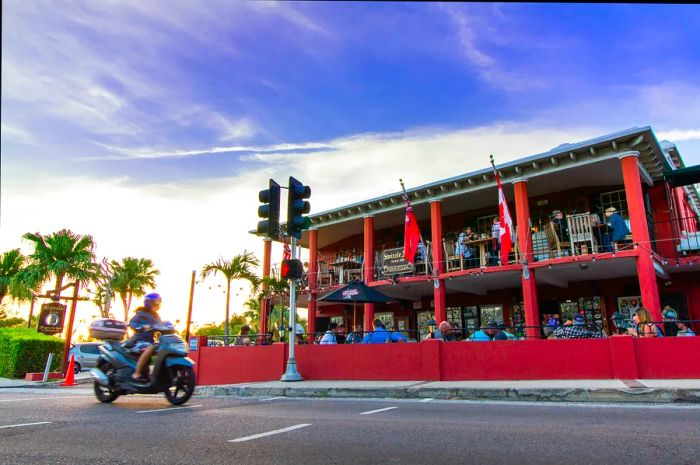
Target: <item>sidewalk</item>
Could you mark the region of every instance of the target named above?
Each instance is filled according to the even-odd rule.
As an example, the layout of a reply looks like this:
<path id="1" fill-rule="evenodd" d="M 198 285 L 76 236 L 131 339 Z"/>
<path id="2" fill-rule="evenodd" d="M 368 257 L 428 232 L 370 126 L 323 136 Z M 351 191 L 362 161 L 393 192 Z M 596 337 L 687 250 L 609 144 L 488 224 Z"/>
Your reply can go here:
<path id="1" fill-rule="evenodd" d="M 22 379 L 16 379 L 0 378 L 0 389 L 7 388 L 41 388 L 54 387 L 59 384 L 63 380 L 52 380 L 45 383 L 26 381 Z M 76 384 L 89 384 L 91 380 L 89 373 L 85 371 L 75 375 L 75 380 Z"/>
<path id="2" fill-rule="evenodd" d="M 197 387 L 196 395 L 262 396 L 362 398 L 376 398 L 468 400 L 494 400 L 550 402 L 624 402 L 667 403 L 700 403 L 700 379 L 683 380 L 559 380 L 505 381 L 454 381 L 432 382 L 406 381 L 306 381 L 286 383 L 280 381 Z"/>

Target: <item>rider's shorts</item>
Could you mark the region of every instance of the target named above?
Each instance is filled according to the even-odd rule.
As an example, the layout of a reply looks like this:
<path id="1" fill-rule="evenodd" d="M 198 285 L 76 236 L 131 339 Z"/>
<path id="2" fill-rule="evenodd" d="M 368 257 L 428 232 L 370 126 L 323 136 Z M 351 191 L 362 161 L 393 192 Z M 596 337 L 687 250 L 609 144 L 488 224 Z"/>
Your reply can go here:
<path id="1" fill-rule="evenodd" d="M 134 345 L 130 350 L 133 353 L 140 353 L 148 347 L 154 344 L 150 343 L 152 342 L 144 341 L 137 341 Z"/>

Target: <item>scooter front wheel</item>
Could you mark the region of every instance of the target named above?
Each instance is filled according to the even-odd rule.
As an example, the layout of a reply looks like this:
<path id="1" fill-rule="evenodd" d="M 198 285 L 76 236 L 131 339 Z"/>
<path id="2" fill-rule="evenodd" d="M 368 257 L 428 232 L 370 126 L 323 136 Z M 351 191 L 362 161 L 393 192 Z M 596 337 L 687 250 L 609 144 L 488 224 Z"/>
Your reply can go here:
<path id="1" fill-rule="evenodd" d="M 191 367 L 179 366 L 171 367 L 171 384 L 165 391 L 165 395 L 168 401 L 174 405 L 181 405 L 188 401 L 194 392 L 196 386 L 194 369 Z"/>
<path id="2" fill-rule="evenodd" d="M 96 380 L 94 383 L 94 391 L 97 398 L 100 402 L 105 403 L 111 403 L 119 397 L 119 393 L 116 392 L 110 388 L 99 384 Z"/>

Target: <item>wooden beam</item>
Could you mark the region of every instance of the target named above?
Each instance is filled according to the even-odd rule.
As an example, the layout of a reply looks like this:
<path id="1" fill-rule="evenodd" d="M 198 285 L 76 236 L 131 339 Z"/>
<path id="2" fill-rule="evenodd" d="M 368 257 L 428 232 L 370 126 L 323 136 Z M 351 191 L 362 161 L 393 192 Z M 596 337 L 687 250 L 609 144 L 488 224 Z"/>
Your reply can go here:
<path id="1" fill-rule="evenodd" d="M 469 178 L 467 181 L 469 185 L 474 185 L 476 184 L 476 180 L 472 178 Z"/>
<path id="2" fill-rule="evenodd" d="M 569 155 L 569 156 L 572 161 L 576 161 L 577 160 L 577 156 L 574 152 L 570 152 Z"/>
<path id="3" fill-rule="evenodd" d="M 532 167 L 536 170 L 539 170 L 540 166 L 541 165 L 537 162 L 533 161 L 532 163 Z"/>
<path id="4" fill-rule="evenodd" d="M 613 140 L 612 143 L 612 147 L 614 151 L 618 151 L 618 146 L 617 142 Z"/>
<path id="5" fill-rule="evenodd" d="M 550 160 L 551 164 L 558 167 L 559 161 L 556 157 L 551 157 Z"/>
<path id="6" fill-rule="evenodd" d="M 589 151 L 590 151 L 591 156 L 595 157 L 597 156 L 597 152 L 595 148 L 596 147 L 590 147 Z"/>
<path id="7" fill-rule="evenodd" d="M 490 180 L 489 175 L 485 174 L 484 173 L 482 177 L 485 182 L 489 182 Z"/>
<path id="8" fill-rule="evenodd" d="M 635 146 L 640 144 L 644 139 L 644 135 L 642 134 L 641 134 L 631 141 L 629 144 L 630 147 L 635 147 Z"/>
<path id="9" fill-rule="evenodd" d="M 515 169 L 515 172 L 519 175 L 521 175 L 523 171 L 521 167 L 519 166 L 515 166 L 514 171 Z"/>

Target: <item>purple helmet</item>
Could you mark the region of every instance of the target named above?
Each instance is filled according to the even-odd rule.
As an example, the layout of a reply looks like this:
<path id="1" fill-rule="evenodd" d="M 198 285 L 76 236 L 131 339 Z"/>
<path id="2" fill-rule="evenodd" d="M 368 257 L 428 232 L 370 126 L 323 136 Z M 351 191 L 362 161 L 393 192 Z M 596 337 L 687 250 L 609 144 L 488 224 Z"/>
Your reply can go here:
<path id="1" fill-rule="evenodd" d="M 145 296 L 144 302 L 144 306 L 149 309 L 151 309 L 153 303 L 160 303 L 162 300 L 161 296 L 157 293 L 150 293 Z"/>

